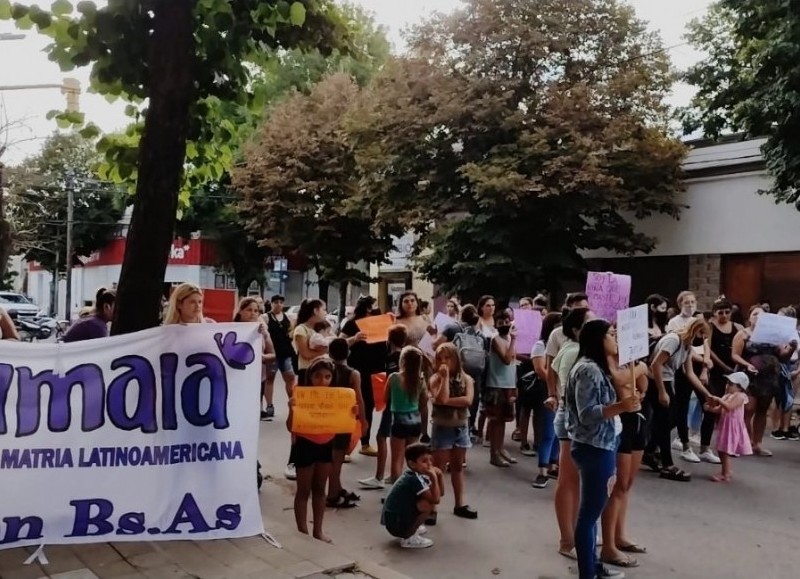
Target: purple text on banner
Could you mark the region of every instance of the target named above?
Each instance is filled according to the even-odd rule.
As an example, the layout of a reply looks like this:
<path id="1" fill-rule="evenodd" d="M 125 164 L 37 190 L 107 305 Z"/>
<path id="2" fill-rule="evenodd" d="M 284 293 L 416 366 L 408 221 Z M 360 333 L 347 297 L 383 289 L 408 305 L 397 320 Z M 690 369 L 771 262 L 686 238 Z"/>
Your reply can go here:
<path id="1" fill-rule="evenodd" d="M 631 284 L 631 276 L 616 274 L 609 272 L 589 272 L 587 278 L 586 292 L 591 310 L 599 317 L 612 322 L 616 322 L 616 312 L 629 307 Z"/>
<path id="2" fill-rule="evenodd" d="M 514 324 L 517 336 L 516 343 L 516 349 L 517 353 L 529 356 L 534 345 L 541 335 L 542 323 L 542 317 L 540 312 L 536 310 L 524 310 L 516 309 L 513 311 L 514 317 Z"/>

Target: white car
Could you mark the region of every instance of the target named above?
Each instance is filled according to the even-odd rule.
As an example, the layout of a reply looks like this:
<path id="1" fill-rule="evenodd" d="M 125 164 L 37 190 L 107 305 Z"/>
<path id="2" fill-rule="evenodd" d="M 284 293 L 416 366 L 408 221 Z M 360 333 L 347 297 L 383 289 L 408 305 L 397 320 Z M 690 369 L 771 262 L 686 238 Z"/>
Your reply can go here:
<path id="1" fill-rule="evenodd" d="M 38 306 L 21 293 L 2 291 L 0 294 L 0 306 L 8 312 L 16 312 L 20 318 L 35 318 L 45 315 Z"/>

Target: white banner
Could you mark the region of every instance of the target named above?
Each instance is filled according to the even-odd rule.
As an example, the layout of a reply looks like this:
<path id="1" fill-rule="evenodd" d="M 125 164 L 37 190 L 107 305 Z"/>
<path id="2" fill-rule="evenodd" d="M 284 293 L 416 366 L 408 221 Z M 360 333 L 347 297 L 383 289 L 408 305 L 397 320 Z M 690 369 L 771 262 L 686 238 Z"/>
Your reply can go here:
<path id="1" fill-rule="evenodd" d="M 255 323 L 166 326 L 124 336 L 67 344 L 0 343 L 0 549 L 30 545 L 122 541 L 233 538 L 263 533 L 256 482 L 262 340 Z"/>
<path id="2" fill-rule="evenodd" d="M 619 361 L 619 366 L 647 357 L 649 353 L 648 305 L 646 304 L 631 308 L 617 311 L 617 334 Z"/>

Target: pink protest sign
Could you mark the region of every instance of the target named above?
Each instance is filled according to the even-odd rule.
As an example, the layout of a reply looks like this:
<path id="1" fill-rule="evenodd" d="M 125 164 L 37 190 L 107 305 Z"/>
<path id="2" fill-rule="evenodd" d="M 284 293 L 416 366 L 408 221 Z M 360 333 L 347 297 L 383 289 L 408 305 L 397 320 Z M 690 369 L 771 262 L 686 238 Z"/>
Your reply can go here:
<path id="1" fill-rule="evenodd" d="M 516 343 L 516 350 L 519 354 L 530 355 L 533 346 L 540 336 L 542 325 L 542 317 L 540 312 L 536 310 L 526 310 L 514 309 L 514 324 L 517 336 Z"/>
<path id="2" fill-rule="evenodd" d="M 598 316 L 615 323 L 617 311 L 629 308 L 631 285 L 631 276 L 616 274 L 609 272 L 589 272 L 587 277 L 586 292 L 591 310 Z"/>

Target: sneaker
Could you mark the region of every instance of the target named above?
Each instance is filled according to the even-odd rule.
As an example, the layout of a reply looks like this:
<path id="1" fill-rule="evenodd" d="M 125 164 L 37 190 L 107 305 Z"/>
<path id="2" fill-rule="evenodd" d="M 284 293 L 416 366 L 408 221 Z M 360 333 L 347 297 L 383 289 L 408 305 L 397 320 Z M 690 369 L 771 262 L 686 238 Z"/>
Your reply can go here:
<path id="1" fill-rule="evenodd" d="M 701 461 L 706 462 L 713 464 L 720 464 L 721 462 L 720 458 L 716 455 L 709 449 L 700 454 L 699 457 Z"/>
<path id="2" fill-rule="evenodd" d="M 376 457 L 378 453 L 377 449 L 371 445 L 368 445 L 360 447 L 359 454 L 370 457 Z"/>
<path id="3" fill-rule="evenodd" d="M 272 420 L 273 419 L 275 415 L 275 411 L 274 406 L 273 404 L 268 404 L 265 412 L 267 421 L 268 420 Z"/>
<path id="4" fill-rule="evenodd" d="M 609 568 L 604 565 L 598 565 L 596 575 L 598 579 L 625 579 L 625 574 L 621 571 L 614 569 Z"/>
<path id="5" fill-rule="evenodd" d="M 530 444 L 526 443 L 522 443 L 520 447 L 520 453 L 525 456 L 534 457 L 537 455 L 536 451 L 532 448 Z"/>
<path id="6" fill-rule="evenodd" d="M 517 442 L 521 441 L 521 433 L 519 429 L 515 429 L 512 433 L 511 438 L 511 440 Z"/>
<path id="7" fill-rule="evenodd" d="M 400 540 L 400 547 L 406 549 L 422 549 L 431 547 L 433 545 L 433 541 L 418 534 L 415 534 L 410 537 L 406 539 Z"/>
<path id="8" fill-rule="evenodd" d="M 358 482 L 363 488 L 371 490 L 383 490 L 385 487 L 385 483 L 375 477 L 370 477 L 370 478 L 359 480 Z"/>
<path id="9" fill-rule="evenodd" d="M 292 463 L 288 463 L 284 471 L 284 475 L 286 479 L 291 480 L 296 480 L 297 477 L 295 465 Z"/>
<path id="10" fill-rule="evenodd" d="M 793 431 L 788 431 L 786 434 L 786 439 L 792 441 L 796 441 L 800 440 L 800 434 L 797 433 L 799 432 Z"/>
<path id="11" fill-rule="evenodd" d="M 260 420 L 265 421 L 269 420 L 268 419 L 267 413 L 265 410 L 261 410 L 260 415 Z"/>
<path id="12" fill-rule="evenodd" d="M 539 474 L 536 478 L 532 484 L 532 487 L 542 489 L 546 487 L 549 481 L 549 477 L 546 475 Z"/>
<path id="13" fill-rule="evenodd" d="M 787 438 L 787 433 L 781 430 L 776 430 L 771 432 L 770 436 L 772 439 L 779 440 L 786 440 Z"/>
<path id="14" fill-rule="evenodd" d="M 683 451 L 683 444 L 680 438 L 676 438 L 672 441 L 671 445 L 671 449 L 676 450 Z"/>
<path id="15" fill-rule="evenodd" d="M 690 448 L 680 453 L 681 458 L 686 461 L 692 463 L 697 463 L 701 462 L 701 461 L 697 454 Z"/>
<path id="16" fill-rule="evenodd" d="M 418 535 L 424 535 L 428 533 L 428 530 L 426 526 L 424 525 L 420 525 L 417 530 L 416 533 Z"/>

